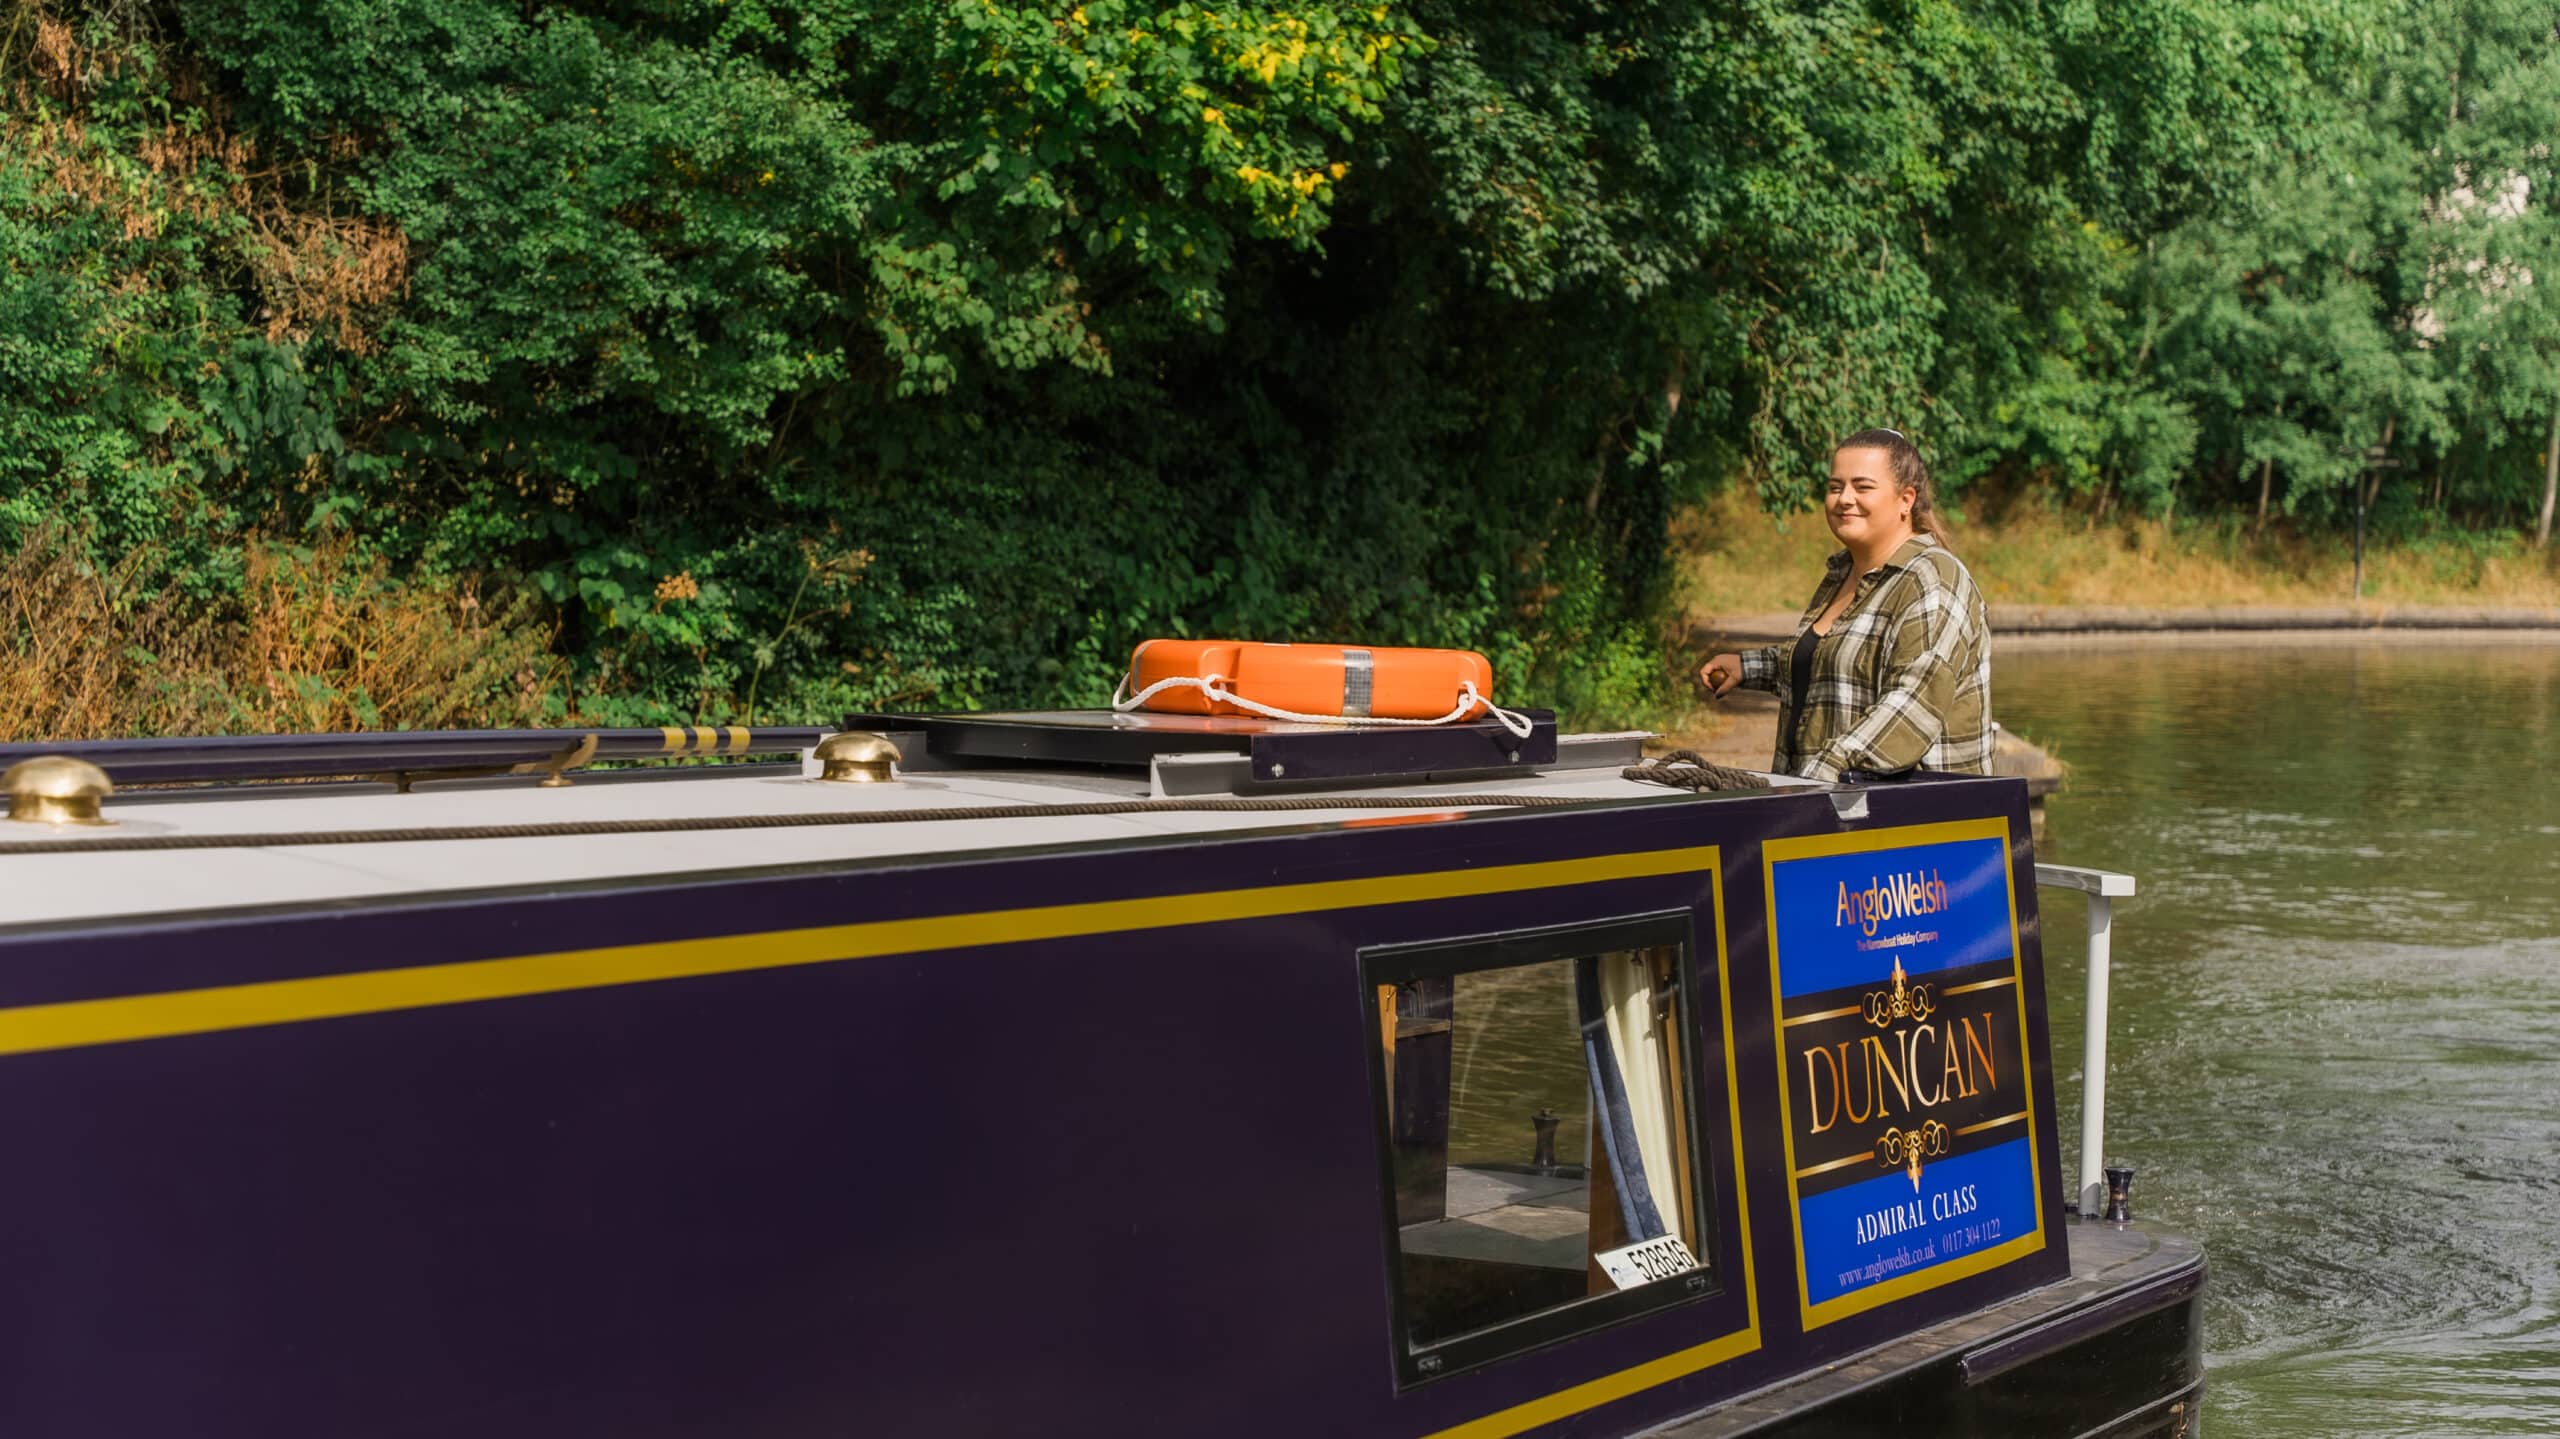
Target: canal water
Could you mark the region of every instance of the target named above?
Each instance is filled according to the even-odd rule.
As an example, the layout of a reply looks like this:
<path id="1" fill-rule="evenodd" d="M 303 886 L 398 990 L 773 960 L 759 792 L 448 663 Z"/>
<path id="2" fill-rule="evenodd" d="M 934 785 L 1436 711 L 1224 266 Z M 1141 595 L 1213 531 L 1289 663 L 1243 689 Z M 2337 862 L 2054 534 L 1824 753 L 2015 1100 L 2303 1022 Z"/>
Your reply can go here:
<path id="1" fill-rule="evenodd" d="M 2142 893 L 2116 910 L 2109 1155 L 2137 1167 L 2137 1214 L 2202 1238 L 2209 1250 L 2207 1433 L 2216 1438 L 2560 1433 L 2560 645 L 2424 642 L 2018 650 L 1997 659 L 1994 702 L 2001 722 L 2049 747 L 2074 768 L 2069 789 L 2051 801 L 2043 859 L 2134 872 Z M 2084 913 L 2078 898 L 2047 893 L 2046 942 L 2066 1162 L 2075 1174 Z"/>

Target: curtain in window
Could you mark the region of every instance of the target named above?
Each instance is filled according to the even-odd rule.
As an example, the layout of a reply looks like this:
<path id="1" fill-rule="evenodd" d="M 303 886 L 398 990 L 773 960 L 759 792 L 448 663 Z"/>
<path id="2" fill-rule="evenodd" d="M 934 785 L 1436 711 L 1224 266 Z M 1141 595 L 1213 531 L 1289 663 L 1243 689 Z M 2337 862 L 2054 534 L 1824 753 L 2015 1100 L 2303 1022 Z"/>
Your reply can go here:
<path id="1" fill-rule="evenodd" d="M 1575 977 L 1580 1026 L 1592 1086 L 1594 1142 L 1607 1153 L 1628 1235 L 1640 1241 L 1675 1231 L 1664 1217 L 1678 1218 L 1671 1100 L 1650 967 L 1640 953 L 1620 952 L 1576 960 Z"/>

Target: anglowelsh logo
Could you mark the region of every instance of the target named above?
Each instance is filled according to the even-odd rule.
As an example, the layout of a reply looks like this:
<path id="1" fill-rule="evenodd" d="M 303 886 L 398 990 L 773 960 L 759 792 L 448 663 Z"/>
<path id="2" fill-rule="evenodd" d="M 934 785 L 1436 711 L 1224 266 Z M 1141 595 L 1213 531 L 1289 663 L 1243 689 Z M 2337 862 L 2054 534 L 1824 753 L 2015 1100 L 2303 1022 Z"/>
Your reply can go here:
<path id="1" fill-rule="evenodd" d="M 1839 886 L 1834 928 L 1855 923 L 1865 935 L 1872 936 L 1882 924 L 1909 917 L 1942 913 L 1948 904 L 1948 888 L 1933 867 L 1925 876 L 1918 871 L 1871 878 L 1868 888 L 1852 892 L 1843 881 Z"/>

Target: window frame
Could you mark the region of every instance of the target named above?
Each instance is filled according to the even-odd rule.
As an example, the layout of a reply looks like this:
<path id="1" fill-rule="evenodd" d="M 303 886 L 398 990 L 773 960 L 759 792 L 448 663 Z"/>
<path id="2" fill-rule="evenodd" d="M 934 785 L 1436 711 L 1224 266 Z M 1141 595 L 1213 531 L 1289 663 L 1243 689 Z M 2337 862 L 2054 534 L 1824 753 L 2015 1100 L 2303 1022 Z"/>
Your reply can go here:
<path id="1" fill-rule="evenodd" d="M 1707 1034 L 1699 1023 L 1697 922 L 1692 909 L 1674 908 L 1521 930 L 1361 947 L 1357 955 L 1383 1248 L 1387 1266 L 1391 1343 L 1399 1392 L 1682 1305 L 1704 1302 L 1729 1292 L 1719 1257 L 1718 1186 L 1702 1114 L 1706 1075 L 1723 1071 L 1722 1036 Z M 1613 952 L 1674 947 L 1674 1009 L 1689 1165 L 1688 1186 L 1697 1212 L 1688 1217 L 1698 1269 L 1675 1280 L 1584 1298 L 1418 1347 L 1406 1341 L 1408 1302 L 1397 1202 L 1394 1143 L 1378 991 L 1382 985 L 1534 965 Z"/>

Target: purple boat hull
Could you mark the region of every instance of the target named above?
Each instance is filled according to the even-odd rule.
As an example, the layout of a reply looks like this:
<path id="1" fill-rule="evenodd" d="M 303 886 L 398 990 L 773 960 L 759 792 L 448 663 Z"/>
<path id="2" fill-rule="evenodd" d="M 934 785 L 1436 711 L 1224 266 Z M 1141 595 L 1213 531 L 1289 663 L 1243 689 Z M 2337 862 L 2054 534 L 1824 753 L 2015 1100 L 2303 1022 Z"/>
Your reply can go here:
<path id="1" fill-rule="evenodd" d="M 2024 785 L 1952 779 L 1873 788 L 1854 823 L 1823 792 L 1797 792 L 863 865 L 0 932 L 0 1128 L 10 1157 L 0 1249 L 0 1432 L 35 1435 L 621 1436 L 921 1434 L 1618 1434 L 1661 1423 L 2063 1277 L 2068 1272 Z M 1667 910 L 1692 915 L 1700 986 L 1693 1016 L 1714 1292 L 1428 1384 L 1399 1385 L 1360 950 Z M 2041 1177 L 2041 1244 L 2003 1263 L 1808 1330 L 1801 1324 L 1759 846 L 1774 839 L 1988 818 L 2006 825 Z"/>

